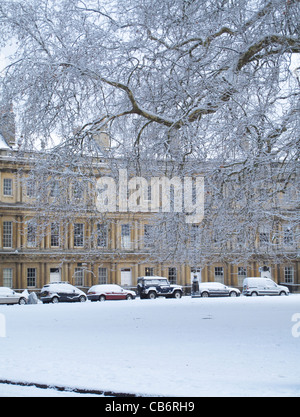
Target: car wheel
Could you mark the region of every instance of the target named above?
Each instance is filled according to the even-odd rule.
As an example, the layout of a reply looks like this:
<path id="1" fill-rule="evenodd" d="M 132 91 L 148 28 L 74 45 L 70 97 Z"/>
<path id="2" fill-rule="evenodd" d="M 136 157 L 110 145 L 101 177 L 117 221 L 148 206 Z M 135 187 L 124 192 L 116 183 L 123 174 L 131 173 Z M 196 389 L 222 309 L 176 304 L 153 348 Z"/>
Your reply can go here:
<path id="1" fill-rule="evenodd" d="M 99 298 L 100 303 L 101 302 L 106 301 L 106 297 L 103 295 L 102 294 Z"/>
<path id="2" fill-rule="evenodd" d="M 153 291 L 152 291 L 148 294 L 148 298 L 151 299 L 156 299 L 156 293 Z"/>
<path id="3" fill-rule="evenodd" d="M 20 304 L 18 305 L 25 305 L 26 303 L 26 299 L 24 298 L 20 298 L 18 303 Z"/>
<path id="4" fill-rule="evenodd" d="M 86 302 L 86 297 L 83 295 L 82 294 L 79 298 L 79 302 Z"/>
<path id="5" fill-rule="evenodd" d="M 58 297 L 53 297 L 51 301 L 52 301 L 53 304 L 55 304 L 59 302 L 59 301 Z"/>
<path id="6" fill-rule="evenodd" d="M 253 292 L 252 291 L 251 296 L 254 297 L 258 296 L 258 293 L 257 292 Z"/>
<path id="7" fill-rule="evenodd" d="M 208 292 L 205 291 L 201 293 L 201 297 L 208 298 L 206 297 L 210 297 L 209 296 Z"/>
<path id="8" fill-rule="evenodd" d="M 282 296 L 288 295 L 287 294 L 287 293 L 283 291 L 281 291 L 279 295 Z"/>
<path id="9" fill-rule="evenodd" d="M 229 294 L 230 297 L 237 297 L 237 293 L 235 291 L 231 291 Z"/>
<path id="10" fill-rule="evenodd" d="M 174 296 L 174 298 L 179 299 L 182 297 L 182 293 L 179 291 L 175 291 Z"/>
<path id="11" fill-rule="evenodd" d="M 133 298 L 131 294 L 128 294 L 126 298 L 126 300 L 132 300 Z"/>

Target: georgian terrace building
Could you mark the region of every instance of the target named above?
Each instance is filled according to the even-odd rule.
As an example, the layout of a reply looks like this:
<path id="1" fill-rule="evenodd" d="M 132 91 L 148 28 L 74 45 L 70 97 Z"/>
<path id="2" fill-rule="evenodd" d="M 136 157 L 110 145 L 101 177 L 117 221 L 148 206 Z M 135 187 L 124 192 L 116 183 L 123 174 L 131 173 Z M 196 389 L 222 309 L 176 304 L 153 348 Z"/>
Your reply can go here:
<path id="1" fill-rule="evenodd" d="M 263 249 L 270 239 L 270 231 L 263 228 L 258 232 L 256 242 L 257 248 L 256 255 L 245 263 L 233 262 L 217 256 L 204 266 L 198 261 L 172 261 L 165 259 L 153 261 L 150 256 L 153 249 L 153 241 L 149 238 L 151 229 L 148 213 L 132 212 L 114 212 L 104 216 L 96 210 L 92 182 L 87 182 L 83 187 L 83 182 L 69 176 L 67 185 L 64 179 L 54 179 L 45 187 L 39 190 L 39 195 L 46 189 L 47 204 L 41 205 L 37 204 L 37 188 L 36 179 L 30 174 L 35 166 L 35 159 L 41 156 L 33 153 L 19 153 L 13 137 L 4 136 L 3 131 L 0 135 L 0 286 L 37 291 L 45 284 L 55 281 L 67 281 L 78 287 L 87 288 L 94 284 L 113 283 L 131 287 L 136 286 L 137 278 L 144 275 L 157 275 L 167 277 L 171 282 L 185 286 L 188 293 L 192 278 L 196 275 L 203 281 L 216 281 L 241 288 L 243 280 L 246 276 L 260 276 L 262 267 L 267 266 L 271 276 L 276 282 L 286 284 L 293 290 L 299 289 L 300 281 L 299 240 L 294 230 L 290 230 L 288 222 L 279 225 L 281 239 L 278 245 L 278 257 L 280 258 L 282 249 L 290 255 L 282 257 L 282 262 L 274 262 Z M 105 159 L 98 159 L 96 163 L 100 172 L 109 172 Z M 195 238 L 191 244 L 195 245 L 200 244 Z M 43 182 L 43 173 L 39 172 L 40 177 Z M 64 182 L 64 192 L 60 191 Z"/>

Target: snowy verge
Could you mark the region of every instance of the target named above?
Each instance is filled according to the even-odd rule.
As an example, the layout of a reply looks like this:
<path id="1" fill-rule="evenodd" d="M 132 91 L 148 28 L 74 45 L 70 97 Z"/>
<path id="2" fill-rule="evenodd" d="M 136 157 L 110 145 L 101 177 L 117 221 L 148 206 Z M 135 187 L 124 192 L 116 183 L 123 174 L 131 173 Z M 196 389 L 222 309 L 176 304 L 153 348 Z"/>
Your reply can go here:
<path id="1" fill-rule="evenodd" d="M 294 331 L 297 324 L 291 320 L 300 310 L 300 295 L 291 295 L 287 297 L 279 297 L 207 299 L 192 299 L 186 296 L 179 300 L 167 299 L 76 303 L 51 305 L 0 306 L 0 313 L 5 319 L 6 337 L 0 337 L 0 378 L 4 379 L 53 385 L 58 385 L 108 391 L 129 392 L 139 395 L 188 396 L 300 396 L 300 364 L 299 359 L 300 339 Z M 0 395 L 4 388 L 0 386 Z"/>

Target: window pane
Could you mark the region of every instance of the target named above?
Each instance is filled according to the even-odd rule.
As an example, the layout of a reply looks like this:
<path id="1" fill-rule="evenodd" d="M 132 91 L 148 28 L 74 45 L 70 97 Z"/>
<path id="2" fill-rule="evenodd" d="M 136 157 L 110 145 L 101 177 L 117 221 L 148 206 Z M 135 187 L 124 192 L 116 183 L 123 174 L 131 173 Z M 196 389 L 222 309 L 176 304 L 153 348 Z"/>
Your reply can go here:
<path id="1" fill-rule="evenodd" d="M 122 227 L 122 236 L 130 236 L 130 225 L 128 224 L 123 224 Z"/>
<path id="2" fill-rule="evenodd" d="M 219 282 L 223 284 L 224 284 L 224 272 L 223 267 L 215 267 L 215 276 L 214 278 L 215 282 Z"/>
<path id="3" fill-rule="evenodd" d="M 284 282 L 287 283 L 293 283 L 294 281 L 294 267 L 290 266 L 284 268 Z"/>
<path id="4" fill-rule="evenodd" d="M 126 249 L 130 249 L 131 247 L 130 225 L 128 224 L 124 224 L 122 225 L 121 226 L 121 244 L 122 248 Z"/>
<path id="5" fill-rule="evenodd" d="M 101 284 L 107 284 L 107 268 L 99 267 L 98 270 L 98 283 Z"/>
<path id="6" fill-rule="evenodd" d="M 3 286 L 11 288 L 13 285 L 13 270 L 10 268 L 4 268 L 3 271 Z"/>
<path id="7" fill-rule="evenodd" d="M 27 196 L 30 197 L 35 197 L 36 195 L 36 190 L 37 186 L 36 185 L 36 181 L 32 179 L 28 179 L 27 182 Z"/>
<path id="8" fill-rule="evenodd" d="M 30 287 L 35 287 L 36 285 L 36 268 L 28 268 L 27 271 L 27 286 Z"/>
<path id="9" fill-rule="evenodd" d="M 82 247 L 84 244 L 84 225 L 80 223 L 75 223 L 74 226 L 74 246 L 78 246 Z"/>
<path id="10" fill-rule="evenodd" d="M 78 182 L 74 184 L 73 189 L 73 196 L 75 199 L 82 200 L 83 198 L 83 184 L 80 182 Z"/>
<path id="11" fill-rule="evenodd" d="M 37 228 L 35 223 L 33 222 L 29 223 L 28 222 L 27 229 L 27 246 L 30 247 L 35 247 L 36 245 L 36 232 Z"/>
<path id="12" fill-rule="evenodd" d="M 4 221 L 3 224 L 3 247 L 6 248 L 12 248 L 12 222 L 10 221 Z"/>
<path id="13" fill-rule="evenodd" d="M 287 245 L 293 245 L 294 243 L 294 236 L 292 227 L 288 226 L 284 226 L 284 244 Z"/>
<path id="14" fill-rule="evenodd" d="M 50 190 L 50 197 L 58 197 L 60 194 L 60 189 L 59 182 L 55 180 L 56 181 L 52 182 Z"/>
<path id="15" fill-rule="evenodd" d="M 144 244 L 145 248 L 149 248 L 154 246 L 153 231 L 154 229 L 152 225 L 144 225 Z"/>
<path id="16" fill-rule="evenodd" d="M 107 247 L 108 235 L 107 225 L 103 224 L 98 224 L 97 227 L 97 246 L 100 247 Z"/>
<path id="17" fill-rule="evenodd" d="M 154 268 L 152 267 L 145 267 L 145 276 L 154 276 Z"/>
<path id="18" fill-rule="evenodd" d="M 10 179 L 4 178 L 3 181 L 3 195 L 8 196 L 12 196 L 13 192 L 12 194 L 12 179 Z"/>
<path id="19" fill-rule="evenodd" d="M 176 284 L 177 282 L 177 271 L 176 267 L 171 267 L 169 268 L 168 269 L 168 278 L 170 283 L 172 284 Z"/>
<path id="20" fill-rule="evenodd" d="M 83 268 L 75 268 L 74 285 L 77 286 L 83 286 L 84 284 L 84 272 Z"/>
<path id="21" fill-rule="evenodd" d="M 200 226 L 198 225 L 192 225 L 191 230 L 191 244 L 194 245 L 199 245 L 201 240 L 200 237 L 201 237 L 200 230 Z"/>
<path id="22" fill-rule="evenodd" d="M 265 232 L 260 232 L 259 235 L 259 239 L 260 245 L 265 245 L 269 243 L 269 233 Z"/>
<path id="23" fill-rule="evenodd" d="M 247 276 L 247 269 L 244 267 L 238 267 L 238 286 L 242 287 L 243 286 L 243 282 L 244 280 Z"/>
<path id="24" fill-rule="evenodd" d="M 58 247 L 59 245 L 59 241 L 60 229 L 58 224 L 56 223 L 51 223 L 51 246 L 54 247 Z"/>

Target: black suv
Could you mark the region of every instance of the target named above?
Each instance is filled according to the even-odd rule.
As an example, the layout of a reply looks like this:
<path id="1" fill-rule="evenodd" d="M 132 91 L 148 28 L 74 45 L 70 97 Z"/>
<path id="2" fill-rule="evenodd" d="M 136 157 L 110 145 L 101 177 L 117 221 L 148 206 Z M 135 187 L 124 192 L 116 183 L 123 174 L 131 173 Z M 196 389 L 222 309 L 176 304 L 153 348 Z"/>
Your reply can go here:
<path id="1" fill-rule="evenodd" d="M 150 276 L 146 276 L 144 277 L 139 277 L 137 281 L 137 292 L 141 299 L 149 298 L 150 299 L 154 299 L 159 296 L 163 296 L 167 298 L 181 298 L 183 293 L 182 287 L 178 285 L 171 285 L 168 280 L 164 277 Z"/>

